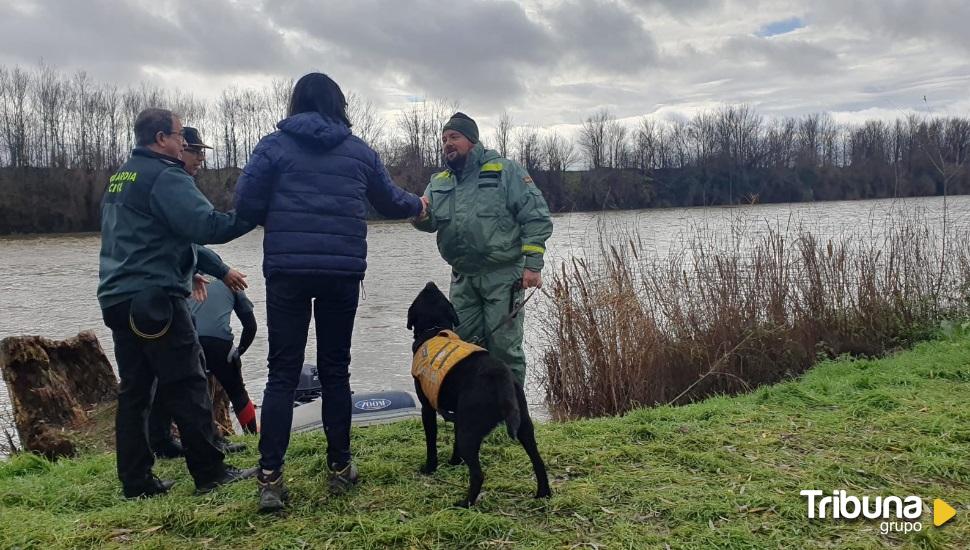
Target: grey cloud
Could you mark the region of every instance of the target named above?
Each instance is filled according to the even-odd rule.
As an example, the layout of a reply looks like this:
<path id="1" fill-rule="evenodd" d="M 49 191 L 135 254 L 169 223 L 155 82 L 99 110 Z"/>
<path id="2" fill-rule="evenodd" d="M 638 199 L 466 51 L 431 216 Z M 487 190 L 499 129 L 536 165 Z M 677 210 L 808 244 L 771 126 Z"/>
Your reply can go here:
<path id="1" fill-rule="evenodd" d="M 640 72 L 657 61 L 657 47 L 651 33 L 646 29 L 638 16 L 625 5 L 610 1 L 567 1 L 549 13 L 549 23 L 554 28 L 563 51 L 584 66 L 595 70 L 629 74 Z"/>
<path id="2" fill-rule="evenodd" d="M 184 1 L 178 5 L 177 15 L 180 31 L 184 38 L 180 55 L 181 60 L 188 67 L 223 73 L 246 71 L 258 71 L 266 73 L 274 73 L 294 68 L 294 59 L 286 49 L 281 32 L 273 28 L 269 21 L 261 11 L 252 7 L 244 9 L 226 0 L 207 0 L 202 2 Z"/>
<path id="3" fill-rule="evenodd" d="M 950 56 L 938 67 L 920 66 L 918 52 L 912 60 L 904 58 L 883 58 L 884 43 L 874 43 L 866 49 L 847 38 L 839 41 L 840 53 L 829 52 L 827 48 L 818 51 L 806 44 L 790 43 L 776 49 L 779 44 L 761 44 L 762 39 L 734 37 L 715 51 L 693 52 L 665 66 L 664 71 L 671 88 L 687 91 L 664 103 L 676 105 L 678 100 L 688 103 L 748 103 L 769 116 L 796 115 L 820 111 L 858 111 L 871 107 L 900 111 L 920 107 L 923 92 L 939 99 L 938 106 L 943 109 L 965 94 L 969 63 L 953 62 L 961 56 Z M 785 63 L 797 68 L 785 71 Z M 854 50 L 854 57 L 845 53 Z"/>
<path id="4" fill-rule="evenodd" d="M 828 25 L 843 25 L 877 37 L 892 39 L 914 39 L 954 45 L 970 51 L 970 32 L 967 27 L 970 20 L 970 3 L 965 0 L 896 0 L 892 2 L 880 2 L 877 7 L 872 2 L 856 0 L 826 0 L 814 4 L 810 10 L 814 21 Z"/>
<path id="5" fill-rule="evenodd" d="M 33 3 L 31 9 L 7 11 L 0 23 L 0 50 L 22 52 L 20 56 L 26 62 L 44 61 L 59 66 L 75 66 L 112 80 L 136 78 L 144 65 L 219 74 L 255 71 L 270 72 L 285 67 L 289 59 L 281 37 L 257 11 L 240 9 L 228 0 L 197 2 L 185 0 L 167 6 L 172 9 L 171 18 L 161 16 L 147 4 L 93 0 L 82 2 L 41 1 Z"/>
<path id="6" fill-rule="evenodd" d="M 724 45 L 723 53 L 740 63 L 765 63 L 770 70 L 802 76 L 807 75 L 820 75 L 839 69 L 836 53 L 818 45 L 800 40 L 743 36 L 728 39 Z"/>
<path id="7" fill-rule="evenodd" d="M 504 1 L 490 2 L 479 0 L 462 3 L 460 9 L 434 1 L 392 2 L 369 0 L 333 5 L 322 11 L 315 2 L 303 0 L 279 1 L 266 8 L 280 25 L 298 29 L 314 41 L 320 42 L 314 61 L 335 63 L 377 78 L 388 73 L 398 75 L 408 84 L 428 95 L 456 98 L 492 106 L 522 93 L 529 74 L 553 55 L 553 44 L 546 30 L 528 17 L 519 4 Z"/>
<path id="8" fill-rule="evenodd" d="M 896 0 L 878 6 L 858 0 L 821 0 L 808 4 L 794 0 L 538 0 L 524 4 L 511 0 L 465 0 L 446 5 L 432 0 L 171 0 L 159 16 L 147 0 L 18 1 L 0 17 L 0 64 L 34 64 L 41 59 L 67 72 L 82 68 L 99 80 L 125 85 L 145 78 L 144 67 L 179 70 L 208 92 L 237 77 L 256 82 L 260 76 L 297 77 L 309 70 L 326 70 L 344 86 L 394 110 L 408 96 L 455 100 L 482 119 L 508 108 L 522 122 L 575 124 L 604 105 L 620 117 L 658 111 L 669 117 L 719 103 L 746 102 L 770 115 L 796 114 L 827 109 L 908 108 L 925 93 L 940 109 L 967 108 L 970 36 L 963 28 L 970 17 L 970 2 L 953 0 Z M 802 16 L 808 26 L 782 36 L 762 38 L 751 35 L 766 22 Z"/>
<path id="9" fill-rule="evenodd" d="M 309 58 L 375 77 L 393 74 L 417 92 L 433 96 L 446 97 L 492 109 L 518 99 L 560 71 L 582 70 L 590 74 L 613 73 L 638 74 L 657 61 L 657 46 L 637 15 L 625 5 L 614 1 L 582 2 L 570 1 L 548 8 L 531 17 L 515 2 L 475 0 L 462 3 L 460 9 L 428 0 L 397 2 L 370 0 L 335 5 L 322 10 L 308 0 L 287 0 L 268 5 L 266 9 L 280 26 L 301 30 L 307 38 L 307 47 L 316 50 Z M 357 89 L 364 79 L 356 77 Z"/>
<path id="10" fill-rule="evenodd" d="M 174 43 L 180 36 L 177 28 L 162 18 L 154 17 L 135 6 L 127 4 L 117 5 L 106 0 L 88 2 L 34 2 L 29 10 L 7 10 L 4 17 L 0 19 L 0 51 L 20 53 L 21 61 L 31 64 L 40 60 L 57 65 L 75 66 L 89 70 L 97 68 L 108 69 L 103 65 L 111 65 L 120 73 L 136 70 L 138 66 L 157 57 L 157 46 L 148 37 L 166 37 Z"/>
<path id="11" fill-rule="evenodd" d="M 675 16 L 684 16 L 703 11 L 720 11 L 724 5 L 724 0 L 626 0 L 630 5 L 645 8 L 658 8 Z"/>
<path id="12" fill-rule="evenodd" d="M 639 82 L 627 84 L 587 82 L 552 86 L 546 92 L 554 105 L 566 107 L 559 109 L 559 115 L 552 115 L 554 123 L 575 122 L 591 114 L 593 110 L 603 108 L 610 110 L 612 114 L 620 118 L 634 116 L 651 111 L 660 99 L 668 95 L 669 91 L 664 85 L 647 82 Z M 551 115 L 545 115 L 543 119 L 548 119 Z M 590 105 L 595 105 L 595 109 L 590 108 Z"/>

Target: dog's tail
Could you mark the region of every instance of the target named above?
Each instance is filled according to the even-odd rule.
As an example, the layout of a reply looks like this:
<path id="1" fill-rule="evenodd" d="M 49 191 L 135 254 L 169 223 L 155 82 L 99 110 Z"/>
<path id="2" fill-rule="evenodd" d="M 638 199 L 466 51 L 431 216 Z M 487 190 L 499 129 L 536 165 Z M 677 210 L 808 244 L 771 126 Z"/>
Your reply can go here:
<path id="1" fill-rule="evenodd" d="M 503 387 L 499 397 L 499 402 L 500 410 L 504 418 L 508 434 L 513 439 L 517 439 L 517 435 L 521 420 L 520 412 L 517 397 L 514 375 L 506 369 L 503 376 L 502 385 Z"/>

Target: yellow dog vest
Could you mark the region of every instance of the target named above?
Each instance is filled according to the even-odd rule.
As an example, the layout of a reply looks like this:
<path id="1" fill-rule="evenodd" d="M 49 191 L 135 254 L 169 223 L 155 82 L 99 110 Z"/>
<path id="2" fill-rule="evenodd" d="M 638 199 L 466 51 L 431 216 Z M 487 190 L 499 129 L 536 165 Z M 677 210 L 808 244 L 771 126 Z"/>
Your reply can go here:
<path id="1" fill-rule="evenodd" d="M 438 396 L 441 385 L 449 372 L 457 363 L 474 353 L 488 351 L 483 348 L 461 340 L 459 336 L 452 331 L 444 330 L 427 341 L 418 349 L 413 358 L 411 373 L 413 377 L 419 381 L 422 391 L 434 408 L 438 410 Z"/>

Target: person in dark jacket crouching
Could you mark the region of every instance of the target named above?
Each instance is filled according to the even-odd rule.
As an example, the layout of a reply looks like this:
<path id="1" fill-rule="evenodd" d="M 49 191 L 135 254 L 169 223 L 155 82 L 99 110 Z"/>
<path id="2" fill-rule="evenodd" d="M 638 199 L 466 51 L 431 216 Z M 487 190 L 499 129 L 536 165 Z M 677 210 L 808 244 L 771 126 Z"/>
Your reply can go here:
<path id="1" fill-rule="evenodd" d="M 258 326 L 253 310 L 253 304 L 242 290 L 233 290 L 227 282 L 240 281 L 245 284 L 244 275 L 224 263 L 219 255 L 205 246 L 196 246 L 199 272 L 222 278 L 204 282 L 188 301 L 200 344 L 203 350 L 204 366 L 207 373 L 210 396 L 214 396 L 216 384 L 222 387 L 232 405 L 243 432 L 253 434 L 258 432 L 255 408 L 247 392 L 243 378 L 241 357 L 253 342 Z M 175 458 L 184 456 L 184 447 L 172 436 L 172 413 L 154 402 L 148 420 L 149 443 L 157 458 Z M 215 430 L 217 446 L 226 454 L 244 451 L 246 444 L 231 442 L 222 435 L 222 428 L 216 423 Z M 233 312 L 242 324 L 242 333 L 238 348 L 233 345 L 234 337 L 230 317 Z"/>
<path id="2" fill-rule="evenodd" d="M 110 178 L 102 204 L 101 242 L 98 296 L 105 324 L 111 329 L 120 381 L 116 425 L 117 468 L 125 496 L 131 498 L 167 493 L 173 482 L 160 480 L 151 473 L 154 460 L 148 443 L 147 420 L 154 384 L 157 401 L 171 410 L 185 446 L 185 460 L 199 492 L 208 492 L 218 486 L 255 474 L 225 465 L 223 452 L 215 445 L 210 400 L 200 359 L 201 349 L 186 300 L 190 293 L 197 258 L 193 244 L 224 243 L 253 229 L 253 225 L 233 215 L 216 211 L 185 171 L 180 157 L 184 144 L 181 120 L 167 109 L 146 109 L 137 116 L 134 126 L 136 145 L 129 160 Z"/>
<path id="3" fill-rule="evenodd" d="M 287 494 L 283 484 L 282 470 L 291 430 L 294 396 L 302 368 L 311 315 L 316 319 L 317 363 L 322 392 L 322 417 L 328 444 L 329 486 L 335 494 L 353 487 L 358 477 L 350 452 L 351 398 L 349 371 L 351 340 L 361 283 L 366 269 L 367 202 L 385 217 L 401 219 L 423 215 L 424 201 L 394 185 L 377 152 L 351 133 L 344 96 L 339 86 L 325 74 L 311 73 L 298 80 L 291 95 L 287 118 L 277 124 L 278 131 L 264 137 L 255 148 L 238 181 L 234 206 L 241 217 L 264 226 L 264 275 L 266 279 L 267 326 L 269 349 L 269 373 L 262 404 L 260 442 L 260 509 L 267 512 L 282 509 Z"/>

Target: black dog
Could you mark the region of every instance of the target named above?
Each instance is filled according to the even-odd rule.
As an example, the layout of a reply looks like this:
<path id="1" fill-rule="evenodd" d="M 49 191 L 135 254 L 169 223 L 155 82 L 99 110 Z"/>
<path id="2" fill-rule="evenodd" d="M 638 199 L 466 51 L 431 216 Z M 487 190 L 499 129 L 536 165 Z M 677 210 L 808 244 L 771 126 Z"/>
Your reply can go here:
<path id="1" fill-rule="evenodd" d="M 517 381 L 508 366 L 490 356 L 487 351 L 480 349 L 472 352 L 452 366 L 440 384 L 437 399 L 426 394 L 419 379 L 415 377 L 415 389 L 422 406 L 422 418 L 426 439 L 427 459 L 420 472 L 427 474 L 434 472 L 438 466 L 436 439 L 437 433 L 436 407 L 445 419 L 455 423 L 455 445 L 449 464 L 457 465 L 464 461 L 469 468 L 470 482 L 466 498 L 455 505 L 468 508 L 477 501 L 484 478 L 479 459 L 479 453 L 482 441 L 498 424 L 504 421 L 510 436 L 522 444 L 529 456 L 537 479 L 536 498 L 551 496 L 545 465 L 539 454 L 523 388 Z M 407 329 L 413 329 L 415 340 L 411 351 L 416 355 L 427 352 L 429 340 L 451 331 L 458 322 L 458 316 L 453 306 L 434 283 L 429 282 L 419 294 L 409 309 Z M 456 349 L 457 336 L 451 333 L 452 339 L 440 355 L 445 356 Z"/>

